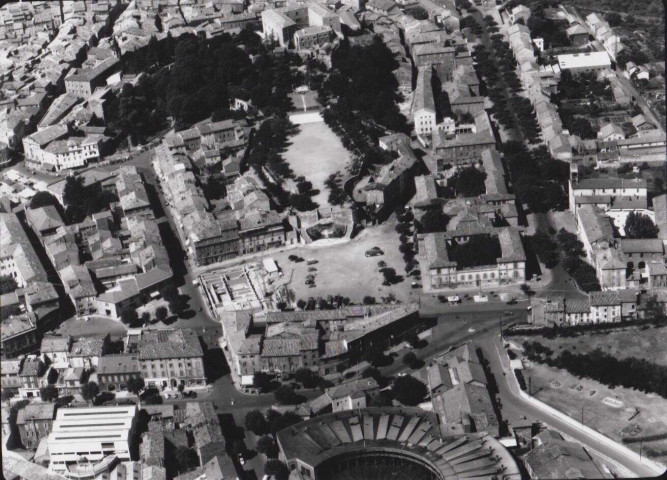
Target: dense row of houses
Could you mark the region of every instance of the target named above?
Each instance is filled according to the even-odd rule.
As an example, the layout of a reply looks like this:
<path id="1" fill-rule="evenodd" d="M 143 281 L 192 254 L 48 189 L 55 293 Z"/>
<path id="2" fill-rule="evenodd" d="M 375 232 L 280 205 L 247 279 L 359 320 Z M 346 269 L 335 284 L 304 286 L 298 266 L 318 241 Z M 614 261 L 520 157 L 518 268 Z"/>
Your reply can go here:
<path id="1" fill-rule="evenodd" d="M 314 2 L 292 4 L 276 9 L 265 9 L 261 13 L 263 33 L 265 38 L 277 41 L 281 47 L 292 45 L 298 50 L 307 49 L 323 45 L 329 42 L 336 36 L 342 37 L 340 16 L 321 4 Z"/>
<path id="2" fill-rule="evenodd" d="M 75 338 L 68 336 L 46 335 L 34 346 L 30 355 L 20 355 L 2 360 L 2 388 L 18 394 L 20 398 L 38 398 L 42 387 L 53 385 L 62 396 L 79 394 L 84 384 L 94 380 L 99 386 L 101 391 L 119 392 L 128 390 L 128 382 L 134 378 L 143 378 L 148 387 L 175 389 L 180 385 L 191 388 L 206 386 L 206 380 L 203 360 L 204 352 L 197 332 L 187 329 L 148 331 L 130 330 L 125 340 L 125 353 L 112 355 L 109 335 Z"/>
<path id="3" fill-rule="evenodd" d="M 238 176 L 227 186 L 227 198 L 230 209 L 213 208 L 198 186 L 198 181 L 193 172 L 190 158 L 185 152 L 162 145 L 157 149 L 153 163 L 169 207 L 177 223 L 184 246 L 191 260 L 198 265 L 205 265 L 233 258 L 239 255 L 261 251 L 281 246 L 297 240 L 291 229 L 286 229 L 284 217 L 271 209 L 268 197 L 260 188 L 261 182 L 250 174 Z"/>
<path id="4" fill-rule="evenodd" d="M 570 209 L 574 214 L 577 225 L 577 234 L 583 244 L 587 262 L 594 267 L 603 290 L 642 289 L 656 290 L 667 288 L 667 267 L 665 261 L 666 248 L 665 243 L 666 228 L 664 224 L 666 204 L 663 195 L 655 197 L 651 200 L 653 206 L 649 209 L 649 201 L 647 181 L 641 178 L 630 179 L 606 177 L 578 179 L 575 175 L 570 183 L 569 196 Z M 624 227 L 629 213 L 646 216 L 658 227 L 658 237 L 654 239 L 636 239 L 626 238 Z"/>
<path id="5" fill-rule="evenodd" d="M 110 210 L 97 213 L 77 224 L 66 225 L 55 206 L 49 206 L 26 210 L 27 221 L 38 236 L 49 259 L 58 273 L 78 315 L 89 315 L 98 314 L 118 320 L 126 309 L 135 309 L 152 294 L 160 289 L 172 276 L 169 259 L 155 219 L 142 176 L 135 167 L 121 167 L 115 171 L 102 187 L 115 194 L 119 200 L 110 206 Z"/>
<path id="6" fill-rule="evenodd" d="M 223 329 L 220 346 L 229 354 L 230 366 L 238 377 L 251 377 L 256 372 L 264 372 L 283 378 L 288 378 L 301 368 L 309 369 L 322 375 L 335 374 L 362 358 L 364 349 L 376 344 L 385 347 L 398 342 L 401 335 L 417 328 L 415 320 L 418 316 L 418 304 L 397 305 L 345 307 L 341 309 L 285 312 L 273 311 L 262 313 L 251 313 L 247 311 L 218 312 Z"/>
<path id="7" fill-rule="evenodd" d="M 14 155 L 10 153 L 24 149 L 32 167 L 57 171 L 84 166 L 87 161 L 99 157 L 107 139 L 99 132 L 88 131 L 83 135 L 72 135 L 74 131 L 41 133 L 33 131 L 55 126 L 54 114 L 61 129 L 71 125 L 81 126 L 88 123 L 94 114 L 102 120 L 103 95 L 94 98 L 93 92 L 97 88 L 106 86 L 108 78 L 112 84 L 121 78 L 117 74 L 119 61 L 108 43 L 101 42 L 105 32 L 122 8 L 120 2 L 103 0 L 92 4 L 81 2 L 67 2 L 62 6 L 45 3 L 18 5 L 2 10 L 0 14 L 0 57 L 2 61 L 2 87 L 3 99 L 0 103 L 0 163 L 9 163 Z M 77 108 L 65 101 L 58 102 L 55 106 L 53 100 L 66 93 L 73 97 L 80 97 Z M 73 108 L 72 117 L 64 118 Z"/>
<path id="8" fill-rule="evenodd" d="M 606 323 L 619 323 L 624 321 L 639 320 L 650 317 L 654 312 L 647 312 L 649 301 L 654 295 L 659 304 L 667 304 L 667 297 L 664 290 L 657 291 L 652 294 L 643 292 L 637 288 L 613 291 L 590 292 L 585 299 L 570 299 L 558 298 L 547 301 L 544 307 L 544 320 L 547 325 L 566 326 Z"/>

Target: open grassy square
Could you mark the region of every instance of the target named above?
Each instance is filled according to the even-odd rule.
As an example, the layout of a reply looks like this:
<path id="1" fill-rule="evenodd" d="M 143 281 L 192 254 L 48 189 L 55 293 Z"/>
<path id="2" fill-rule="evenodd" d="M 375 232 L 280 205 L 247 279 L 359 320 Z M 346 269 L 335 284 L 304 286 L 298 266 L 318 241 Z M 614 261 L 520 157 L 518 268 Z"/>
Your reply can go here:
<path id="1" fill-rule="evenodd" d="M 296 176 L 303 176 L 312 183 L 314 189 L 320 190 L 319 194 L 313 197 L 313 201 L 322 206 L 328 205 L 328 191 L 324 185 L 325 180 L 333 173 L 339 171 L 345 175 L 345 170 L 350 159 L 350 154 L 336 134 L 323 122 L 299 124 L 299 132 L 289 139 L 290 144 L 282 156 L 288 162 Z"/>

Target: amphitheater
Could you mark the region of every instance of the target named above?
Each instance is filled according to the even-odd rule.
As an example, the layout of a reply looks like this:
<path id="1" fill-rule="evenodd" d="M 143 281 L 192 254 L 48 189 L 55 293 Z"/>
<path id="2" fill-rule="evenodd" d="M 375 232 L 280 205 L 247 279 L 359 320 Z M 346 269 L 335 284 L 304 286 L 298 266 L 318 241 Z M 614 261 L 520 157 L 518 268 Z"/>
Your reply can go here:
<path id="1" fill-rule="evenodd" d="M 436 414 L 414 408 L 378 407 L 338 412 L 313 418 L 278 432 L 277 437 L 281 458 L 290 468 L 290 480 L 373 480 L 377 479 L 446 480 L 477 478 L 520 480 L 521 474 L 516 462 L 507 450 L 497 440 L 483 432 L 475 433 L 455 433 L 440 425 Z"/>

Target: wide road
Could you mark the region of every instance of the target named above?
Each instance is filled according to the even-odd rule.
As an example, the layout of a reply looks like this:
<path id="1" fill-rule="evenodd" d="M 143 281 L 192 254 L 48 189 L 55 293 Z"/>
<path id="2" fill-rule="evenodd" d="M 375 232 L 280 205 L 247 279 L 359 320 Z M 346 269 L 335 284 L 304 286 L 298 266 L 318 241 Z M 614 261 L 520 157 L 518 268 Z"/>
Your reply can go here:
<path id="1" fill-rule="evenodd" d="M 545 411 L 538 408 L 521 397 L 517 385 L 509 379 L 510 371 L 509 360 L 503 349 L 499 335 L 494 335 L 481 340 L 480 345 L 485 357 L 489 362 L 489 368 L 496 381 L 503 419 L 508 420 L 510 424 L 514 423 L 541 422 L 571 438 L 600 455 L 612 470 L 616 469 L 621 477 L 630 472 L 639 477 L 656 477 L 656 472 L 648 466 L 625 454 L 620 450 L 612 448 L 573 425 Z M 614 463 L 619 465 L 627 472 L 622 472 Z M 522 420 L 524 416 L 527 420 Z"/>
<path id="2" fill-rule="evenodd" d="M 499 332 L 501 324 L 506 325 L 511 322 L 521 323 L 525 322 L 527 301 L 512 305 L 507 305 L 498 303 L 463 305 L 449 308 L 443 305 L 445 312 L 437 317 L 436 324 L 432 329 L 432 335 L 426 339 L 429 343 L 424 347 L 413 352 L 426 363 L 441 354 L 449 348 L 483 336 L 487 336 Z M 407 370 L 401 359 L 402 355 L 411 350 L 407 350 L 399 352 L 393 363 L 379 369 L 383 376 L 389 377 L 394 376 L 399 372 Z M 454 312 L 450 309 L 462 309 Z"/>

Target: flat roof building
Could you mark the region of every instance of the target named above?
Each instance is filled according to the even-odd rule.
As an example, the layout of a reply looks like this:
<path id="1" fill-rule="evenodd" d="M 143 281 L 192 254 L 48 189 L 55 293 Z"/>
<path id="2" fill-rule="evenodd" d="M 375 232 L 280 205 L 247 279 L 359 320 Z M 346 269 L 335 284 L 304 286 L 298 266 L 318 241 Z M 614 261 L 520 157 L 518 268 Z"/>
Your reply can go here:
<path id="1" fill-rule="evenodd" d="M 592 71 L 600 71 L 611 67 L 611 60 L 608 54 L 603 51 L 598 52 L 592 52 L 558 55 L 558 63 L 561 70 L 568 70 L 573 74 Z"/>
<path id="2" fill-rule="evenodd" d="M 50 469 L 57 472 L 67 472 L 67 463 L 80 461 L 84 457 L 91 463 L 97 462 L 110 455 L 115 455 L 122 461 L 130 461 L 130 447 L 137 411 L 136 405 L 129 406 L 111 406 L 61 409 L 57 413 L 56 419 L 53 423 L 53 428 L 48 437 L 48 450 L 50 454 Z"/>

